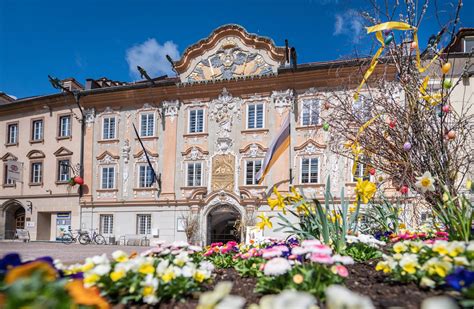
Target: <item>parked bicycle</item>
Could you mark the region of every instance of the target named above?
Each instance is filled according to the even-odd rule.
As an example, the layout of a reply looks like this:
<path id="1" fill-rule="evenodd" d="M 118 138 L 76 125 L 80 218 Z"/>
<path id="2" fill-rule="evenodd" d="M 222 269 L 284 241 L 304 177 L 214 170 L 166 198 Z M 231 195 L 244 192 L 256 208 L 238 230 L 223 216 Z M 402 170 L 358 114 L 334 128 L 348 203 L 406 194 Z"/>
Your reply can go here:
<path id="1" fill-rule="evenodd" d="M 88 233 L 89 232 L 80 230 L 81 229 L 76 230 L 77 234 L 75 236 L 69 228 L 68 232 L 64 233 L 61 238 L 61 242 L 65 244 L 70 244 L 75 243 L 78 241 L 80 244 L 85 245 L 89 243 L 88 239 L 89 239 Z"/>
<path id="2" fill-rule="evenodd" d="M 94 229 L 92 235 L 89 234 L 89 232 L 87 232 L 83 235 L 82 239 L 85 243 L 83 244 L 89 244 L 94 243 L 100 245 L 105 245 L 106 243 L 105 237 L 100 234 L 96 232 L 96 229 Z"/>

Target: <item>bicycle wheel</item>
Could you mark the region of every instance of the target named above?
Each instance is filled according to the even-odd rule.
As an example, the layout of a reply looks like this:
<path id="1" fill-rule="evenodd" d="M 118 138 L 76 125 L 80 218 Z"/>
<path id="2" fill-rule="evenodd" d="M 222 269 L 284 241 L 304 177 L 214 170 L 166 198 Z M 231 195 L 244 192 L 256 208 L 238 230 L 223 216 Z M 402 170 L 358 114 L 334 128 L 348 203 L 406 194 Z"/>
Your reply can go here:
<path id="1" fill-rule="evenodd" d="M 69 234 L 64 234 L 61 238 L 61 242 L 65 244 L 70 244 L 74 242 L 74 241 L 73 237 Z"/>
<path id="2" fill-rule="evenodd" d="M 105 240 L 104 236 L 100 235 L 96 235 L 94 238 L 94 242 L 99 245 L 104 245 L 106 244 L 106 240 Z"/>
<path id="3" fill-rule="evenodd" d="M 88 234 L 83 234 L 79 236 L 79 243 L 83 245 L 86 245 L 90 243 L 91 241 L 91 240 Z"/>

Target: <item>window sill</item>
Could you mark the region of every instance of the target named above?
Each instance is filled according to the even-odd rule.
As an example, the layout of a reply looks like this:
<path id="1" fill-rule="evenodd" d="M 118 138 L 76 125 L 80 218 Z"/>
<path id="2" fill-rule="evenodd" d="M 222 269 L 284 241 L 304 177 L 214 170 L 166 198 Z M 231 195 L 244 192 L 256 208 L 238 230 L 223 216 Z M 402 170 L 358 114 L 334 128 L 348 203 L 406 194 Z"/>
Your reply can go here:
<path id="1" fill-rule="evenodd" d="M 207 187 L 205 186 L 184 186 L 179 188 L 182 190 L 186 190 L 199 189 L 207 189 Z"/>
<path id="2" fill-rule="evenodd" d="M 110 189 L 96 189 L 97 192 L 111 192 L 118 191 L 118 189 L 114 188 Z"/>
<path id="3" fill-rule="evenodd" d="M 302 183 L 294 185 L 294 187 L 323 187 L 325 186 L 325 184 L 319 183 Z"/>
<path id="4" fill-rule="evenodd" d="M 42 181 L 41 183 L 31 183 L 30 181 L 29 185 L 30 187 L 33 186 L 43 186 L 43 185 Z"/>
<path id="5" fill-rule="evenodd" d="M 241 132 L 242 134 L 246 134 L 263 133 L 268 133 L 269 131 L 269 129 L 261 128 L 257 129 L 250 129 L 242 130 Z"/>
<path id="6" fill-rule="evenodd" d="M 68 185 L 69 183 L 69 181 L 56 181 L 55 184 L 58 185 Z"/>
<path id="7" fill-rule="evenodd" d="M 67 139 L 71 140 L 72 138 L 72 136 L 58 136 L 57 135 L 56 140 L 60 141 L 58 140 L 67 140 Z"/>
<path id="8" fill-rule="evenodd" d="M 140 139 L 143 140 L 153 140 L 158 139 L 158 136 L 140 136 Z M 135 140 L 138 140 L 137 136 L 136 138 L 135 136 Z M 110 141 L 108 140 L 107 140 L 105 141 Z"/>
<path id="9" fill-rule="evenodd" d="M 245 185 L 247 184 L 239 186 L 239 189 L 264 189 L 268 186 L 262 185 Z"/>
<path id="10" fill-rule="evenodd" d="M 136 187 L 138 188 L 133 188 L 134 191 L 155 191 L 158 189 L 154 187 Z"/>
<path id="11" fill-rule="evenodd" d="M 197 132 L 199 133 L 191 133 L 183 134 L 183 137 L 187 138 L 200 137 L 206 137 L 210 134 L 202 132 Z"/>
<path id="12" fill-rule="evenodd" d="M 14 184 L 3 184 L 2 187 L 5 188 L 14 188 L 17 186 Z"/>
<path id="13" fill-rule="evenodd" d="M 20 144 L 18 143 L 9 143 L 5 144 L 6 147 L 17 146 Z"/>
<path id="14" fill-rule="evenodd" d="M 100 144 L 113 143 L 118 143 L 119 141 L 119 139 L 104 139 L 96 141 Z"/>
<path id="15" fill-rule="evenodd" d="M 322 125 L 318 124 L 319 125 L 312 125 L 302 126 L 298 126 L 294 129 L 299 130 L 316 130 L 322 128 Z"/>
<path id="16" fill-rule="evenodd" d="M 42 140 L 30 140 L 29 143 L 31 144 L 44 143 L 44 139 L 40 139 Z"/>

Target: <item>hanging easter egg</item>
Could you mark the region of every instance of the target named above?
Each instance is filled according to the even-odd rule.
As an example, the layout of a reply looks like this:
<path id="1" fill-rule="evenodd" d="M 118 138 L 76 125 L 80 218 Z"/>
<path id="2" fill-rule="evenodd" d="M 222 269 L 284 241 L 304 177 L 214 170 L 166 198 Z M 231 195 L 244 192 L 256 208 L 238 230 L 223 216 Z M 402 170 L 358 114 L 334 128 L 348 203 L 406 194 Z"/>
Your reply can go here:
<path id="1" fill-rule="evenodd" d="M 450 111 L 450 106 L 449 105 L 445 105 L 442 107 L 442 111 L 446 113 L 449 113 Z"/>
<path id="2" fill-rule="evenodd" d="M 409 151 L 412 147 L 411 143 L 410 142 L 406 142 L 405 144 L 404 142 L 403 148 L 405 151 Z"/>
<path id="3" fill-rule="evenodd" d="M 330 108 L 330 104 L 327 102 L 325 102 L 324 105 L 324 109 L 329 110 Z"/>
<path id="4" fill-rule="evenodd" d="M 76 184 L 83 185 L 84 183 L 84 182 L 83 178 L 79 176 L 75 176 L 73 179 Z"/>
<path id="5" fill-rule="evenodd" d="M 392 30 L 391 29 L 387 29 L 385 30 L 384 31 L 384 35 L 387 36 L 391 34 Z"/>
<path id="6" fill-rule="evenodd" d="M 452 87 L 452 83 L 450 79 L 445 79 L 443 83 L 443 87 L 447 89 L 450 89 Z"/>
<path id="7" fill-rule="evenodd" d="M 451 130 L 452 131 L 449 131 L 447 135 L 448 139 L 452 140 L 455 139 L 456 135 L 456 134 L 455 132 Z"/>
<path id="8" fill-rule="evenodd" d="M 400 188 L 400 193 L 405 195 L 408 194 L 409 189 L 408 186 L 404 185 Z"/>
<path id="9" fill-rule="evenodd" d="M 69 185 L 74 186 L 76 183 L 74 179 L 75 178 L 70 178 L 68 181 Z"/>
<path id="10" fill-rule="evenodd" d="M 393 127 L 394 129 L 396 125 L 396 121 L 394 120 L 390 120 L 389 123 L 389 127 L 393 129 Z"/>
<path id="11" fill-rule="evenodd" d="M 328 131 L 330 126 L 329 123 L 325 122 L 323 125 L 323 129 L 324 131 Z"/>
<path id="12" fill-rule="evenodd" d="M 410 46 L 412 50 L 414 50 L 418 48 L 418 43 L 415 41 L 414 40 L 411 44 L 411 46 Z"/>
<path id="13" fill-rule="evenodd" d="M 394 38 L 392 34 L 390 34 L 387 36 L 386 37 L 384 41 L 385 45 L 389 45 L 393 40 Z"/>
<path id="14" fill-rule="evenodd" d="M 370 176 L 371 175 L 375 175 L 376 171 L 375 168 L 370 168 L 369 171 Z"/>
<path id="15" fill-rule="evenodd" d="M 451 63 L 447 62 L 444 65 L 443 63 L 442 70 L 443 74 L 447 74 L 450 71 L 451 67 Z"/>

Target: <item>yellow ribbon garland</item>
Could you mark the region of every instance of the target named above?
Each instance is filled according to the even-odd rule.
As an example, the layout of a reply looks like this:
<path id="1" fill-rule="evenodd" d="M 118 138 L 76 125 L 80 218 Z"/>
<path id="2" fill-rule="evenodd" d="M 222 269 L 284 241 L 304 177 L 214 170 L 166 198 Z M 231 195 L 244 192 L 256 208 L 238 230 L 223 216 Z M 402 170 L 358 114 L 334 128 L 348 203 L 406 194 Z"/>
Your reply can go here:
<path id="1" fill-rule="evenodd" d="M 420 52 L 418 45 L 418 37 L 417 33 L 418 29 L 406 23 L 402 22 L 387 22 L 385 23 L 378 24 L 371 27 L 367 27 L 367 34 L 375 32 L 375 36 L 381 45 L 372 59 L 369 67 L 365 73 L 364 77 L 356 91 L 354 95 L 354 99 L 357 100 L 361 89 L 373 72 L 375 68 L 378 63 L 379 58 L 386 46 L 383 37 L 382 31 L 390 29 L 393 30 L 399 30 L 404 31 L 413 30 L 413 39 L 416 44 L 416 64 L 418 69 L 420 73 L 424 73 L 438 57 L 438 54 L 430 61 L 426 67 L 422 67 L 421 63 L 421 59 Z"/>

